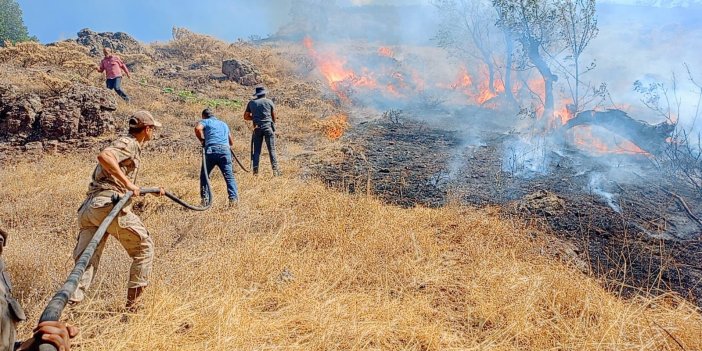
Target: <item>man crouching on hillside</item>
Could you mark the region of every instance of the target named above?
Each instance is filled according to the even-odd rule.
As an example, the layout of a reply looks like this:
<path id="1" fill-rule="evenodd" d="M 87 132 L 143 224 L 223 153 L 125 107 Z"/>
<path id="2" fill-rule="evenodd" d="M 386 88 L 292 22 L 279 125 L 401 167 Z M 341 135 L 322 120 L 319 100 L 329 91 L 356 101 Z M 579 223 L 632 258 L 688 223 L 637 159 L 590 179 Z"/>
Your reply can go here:
<path id="1" fill-rule="evenodd" d="M 131 190 L 135 196 L 140 196 L 140 188 L 135 184 L 141 161 L 141 148 L 147 141 L 152 140 L 155 128 L 161 126 L 148 111 L 138 111 L 129 120 L 129 135 L 118 139 L 101 151 L 97 158 L 99 163 L 93 172 L 86 199 L 78 210 L 78 219 L 80 230 L 77 243 L 72 256 L 77 261 L 87 246 L 100 225 L 113 207 L 112 195 L 120 196 Z M 132 312 L 136 307 L 135 303 L 147 285 L 152 266 L 154 253 L 153 242 L 140 218 L 131 211 L 131 206 L 129 203 L 120 213 L 117 219 L 109 225 L 107 232 L 117 239 L 132 259 L 129 277 L 126 308 Z M 108 235 L 99 244 L 80 281 L 77 289 L 69 300 L 74 303 L 81 302 L 95 275 Z M 160 195 L 164 194 L 162 187 Z"/>

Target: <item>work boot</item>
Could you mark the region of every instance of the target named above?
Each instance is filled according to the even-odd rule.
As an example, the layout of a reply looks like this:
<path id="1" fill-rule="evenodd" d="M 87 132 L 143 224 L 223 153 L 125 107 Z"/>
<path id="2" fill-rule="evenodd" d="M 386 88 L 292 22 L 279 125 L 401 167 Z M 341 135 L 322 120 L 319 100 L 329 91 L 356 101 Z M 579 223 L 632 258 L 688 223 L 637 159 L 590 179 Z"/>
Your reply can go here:
<path id="1" fill-rule="evenodd" d="M 127 299 L 126 308 L 128 312 L 133 313 L 142 307 L 138 302 L 139 298 L 144 291 L 145 287 L 138 287 L 134 288 L 129 288 L 127 292 Z"/>
<path id="2" fill-rule="evenodd" d="M 273 169 L 273 176 L 276 177 L 281 176 L 282 174 L 280 170 L 278 169 Z"/>
<path id="3" fill-rule="evenodd" d="M 259 171 L 258 167 L 253 167 L 252 170 L 253 175 L 256 175 L 254 176 L 258 175 Z"/>
<path id="4" fill-rule="evenodd" d="M 230 198 L 229 201 L 228 206 L 229 204 L 229 208 L 233 208 L 237 207 L 239 202 L 237 198 Z"/>

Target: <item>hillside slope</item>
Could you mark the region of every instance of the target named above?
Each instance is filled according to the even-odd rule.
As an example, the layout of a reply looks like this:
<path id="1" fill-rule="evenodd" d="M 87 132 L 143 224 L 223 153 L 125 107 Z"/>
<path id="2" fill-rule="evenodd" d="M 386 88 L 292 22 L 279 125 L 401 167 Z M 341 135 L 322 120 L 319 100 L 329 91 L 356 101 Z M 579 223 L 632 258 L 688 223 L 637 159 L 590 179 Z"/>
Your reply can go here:
<path id="1" fill-rule="evenodd" d="M 86 302 L 67 311 L 65 318 L 81 328 L 77 350 L 262 350 L 269 349 L 314 350 L 340 349 L 431 350 L 462 349 L 524 350 L 564 349 L 583 350 L 617 349 L 656 350 L 702 349 L 702 317 L 696 308 L 673 294 L 652 298 L 620 299 L 577 270 L 544 254 L 549 238 L 519 223 L 501 219 L 489 208 L 480 210 L 454 205 L 435 209 L 391 207 L 369 196 L 344 194 L 327 188 L 317 180 L 298 177 L 301 157 L 320 149 L 340 147 L 323 136 L 341 110 L 312 84 L 302 80 L 296 67 L 305 63 L 292 46 L 255 47 L 242 43 L 232 45 L 197 36 L 152 47 L 135 78 L 124 86 L 135 98 L 130 106 L 118 101 L 117 120 L 139 108 L 149 109 L 166 124 L 160 138 L 146 149 L 140 184 L 165 186 L 192 202 L 197 199 L 199 148 L 190 132 L 203 106 L 216 101 L 245 101 L 251 89 L 231 82 L 197 78 L 217 74 L 216 56 L 234 55 L 251 60 L 268 76 L 266 83 L 280 100 L 281 148 L 285 177 L 275 178 L 237 173 L 242 202 L 235 210 L 224 207 L 222 176 L 214 175 L 215 208 L 203 213 L 188 212 L 163 199 L 147 197 L 135 205 L 156 243 L 156 259 L 152 282 L 145 295 L 145 308 L 124 321 L 122 308 L 129 260 L 116 242 L 110 239 L 95 283 Z M 67 274 L 76 234 L 75 211 L 83 197 L 97 150 L 108 136 L 86 140 L 79 150 L 71 144 L 61 154 L 15 152 L 0 171 L 0 225 L 11 234 L 5 256 L 17 292 L 30 317 L 20 333 L 26 337 L 45 303 Z M 40 61 L 25 70 L 15 61 L 3 62 L 3 78 L 28 91 L 41 91 L 32 74 L 47 73 L 100 86 L 100 79 L 94 75 L 83 78 L 71 74 L 71 68 Z M 248 129 L 241 119 L 242 105 L 232 103 L 216 106 L 218 113 L 234 127 L 239 155 L 246 155 Z M 185 70 L 168 79 L 152 76 L 157 69 L 177 65 L 185 67 L 202 60 L 208 63 L 203 71 Z M 212 47 L 209 59 L 200 57 L 204 42 Z M 173 50 L 184 50 L 172 56 L 158 56 Z"/>

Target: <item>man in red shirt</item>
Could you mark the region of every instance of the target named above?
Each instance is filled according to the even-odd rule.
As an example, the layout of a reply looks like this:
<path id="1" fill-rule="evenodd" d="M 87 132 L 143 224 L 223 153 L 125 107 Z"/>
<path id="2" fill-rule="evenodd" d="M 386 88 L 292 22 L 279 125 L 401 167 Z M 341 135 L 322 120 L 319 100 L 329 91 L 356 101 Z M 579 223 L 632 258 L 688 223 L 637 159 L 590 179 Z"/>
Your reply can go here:
<path id="1" fill-rule="evenodd" d="M 101 62 L 98 68 L 97 67 L 98 72 L 105 72 L 106 76 L 106 85 L 108 89 L 113 89 L 122 98 L 129 103 L 130 100 L 126 93 L 121 88 L 121 81 L 123 72 L 129 79 L 130 74 L 128 69 L 121 59 L 117 56 L 113 54 L 110 48 L 105 47 L 103 50 L 104 57 Z"/>

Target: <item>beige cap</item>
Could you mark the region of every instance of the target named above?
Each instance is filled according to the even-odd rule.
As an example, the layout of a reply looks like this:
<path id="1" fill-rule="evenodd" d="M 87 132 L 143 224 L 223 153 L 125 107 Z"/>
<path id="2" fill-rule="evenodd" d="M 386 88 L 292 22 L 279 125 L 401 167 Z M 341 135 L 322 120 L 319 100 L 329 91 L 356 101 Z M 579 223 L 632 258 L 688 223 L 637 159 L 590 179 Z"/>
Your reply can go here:
<path id="1" fill-rule="evenodd" d="M 160 122 L 156 121 L 150 112 L 143 110 L 135 112 L 130 118 L 129 121 L 129 128 L 140 128 L 144 127 L 149 126 L 161 127 L 163 125 Z"/>

